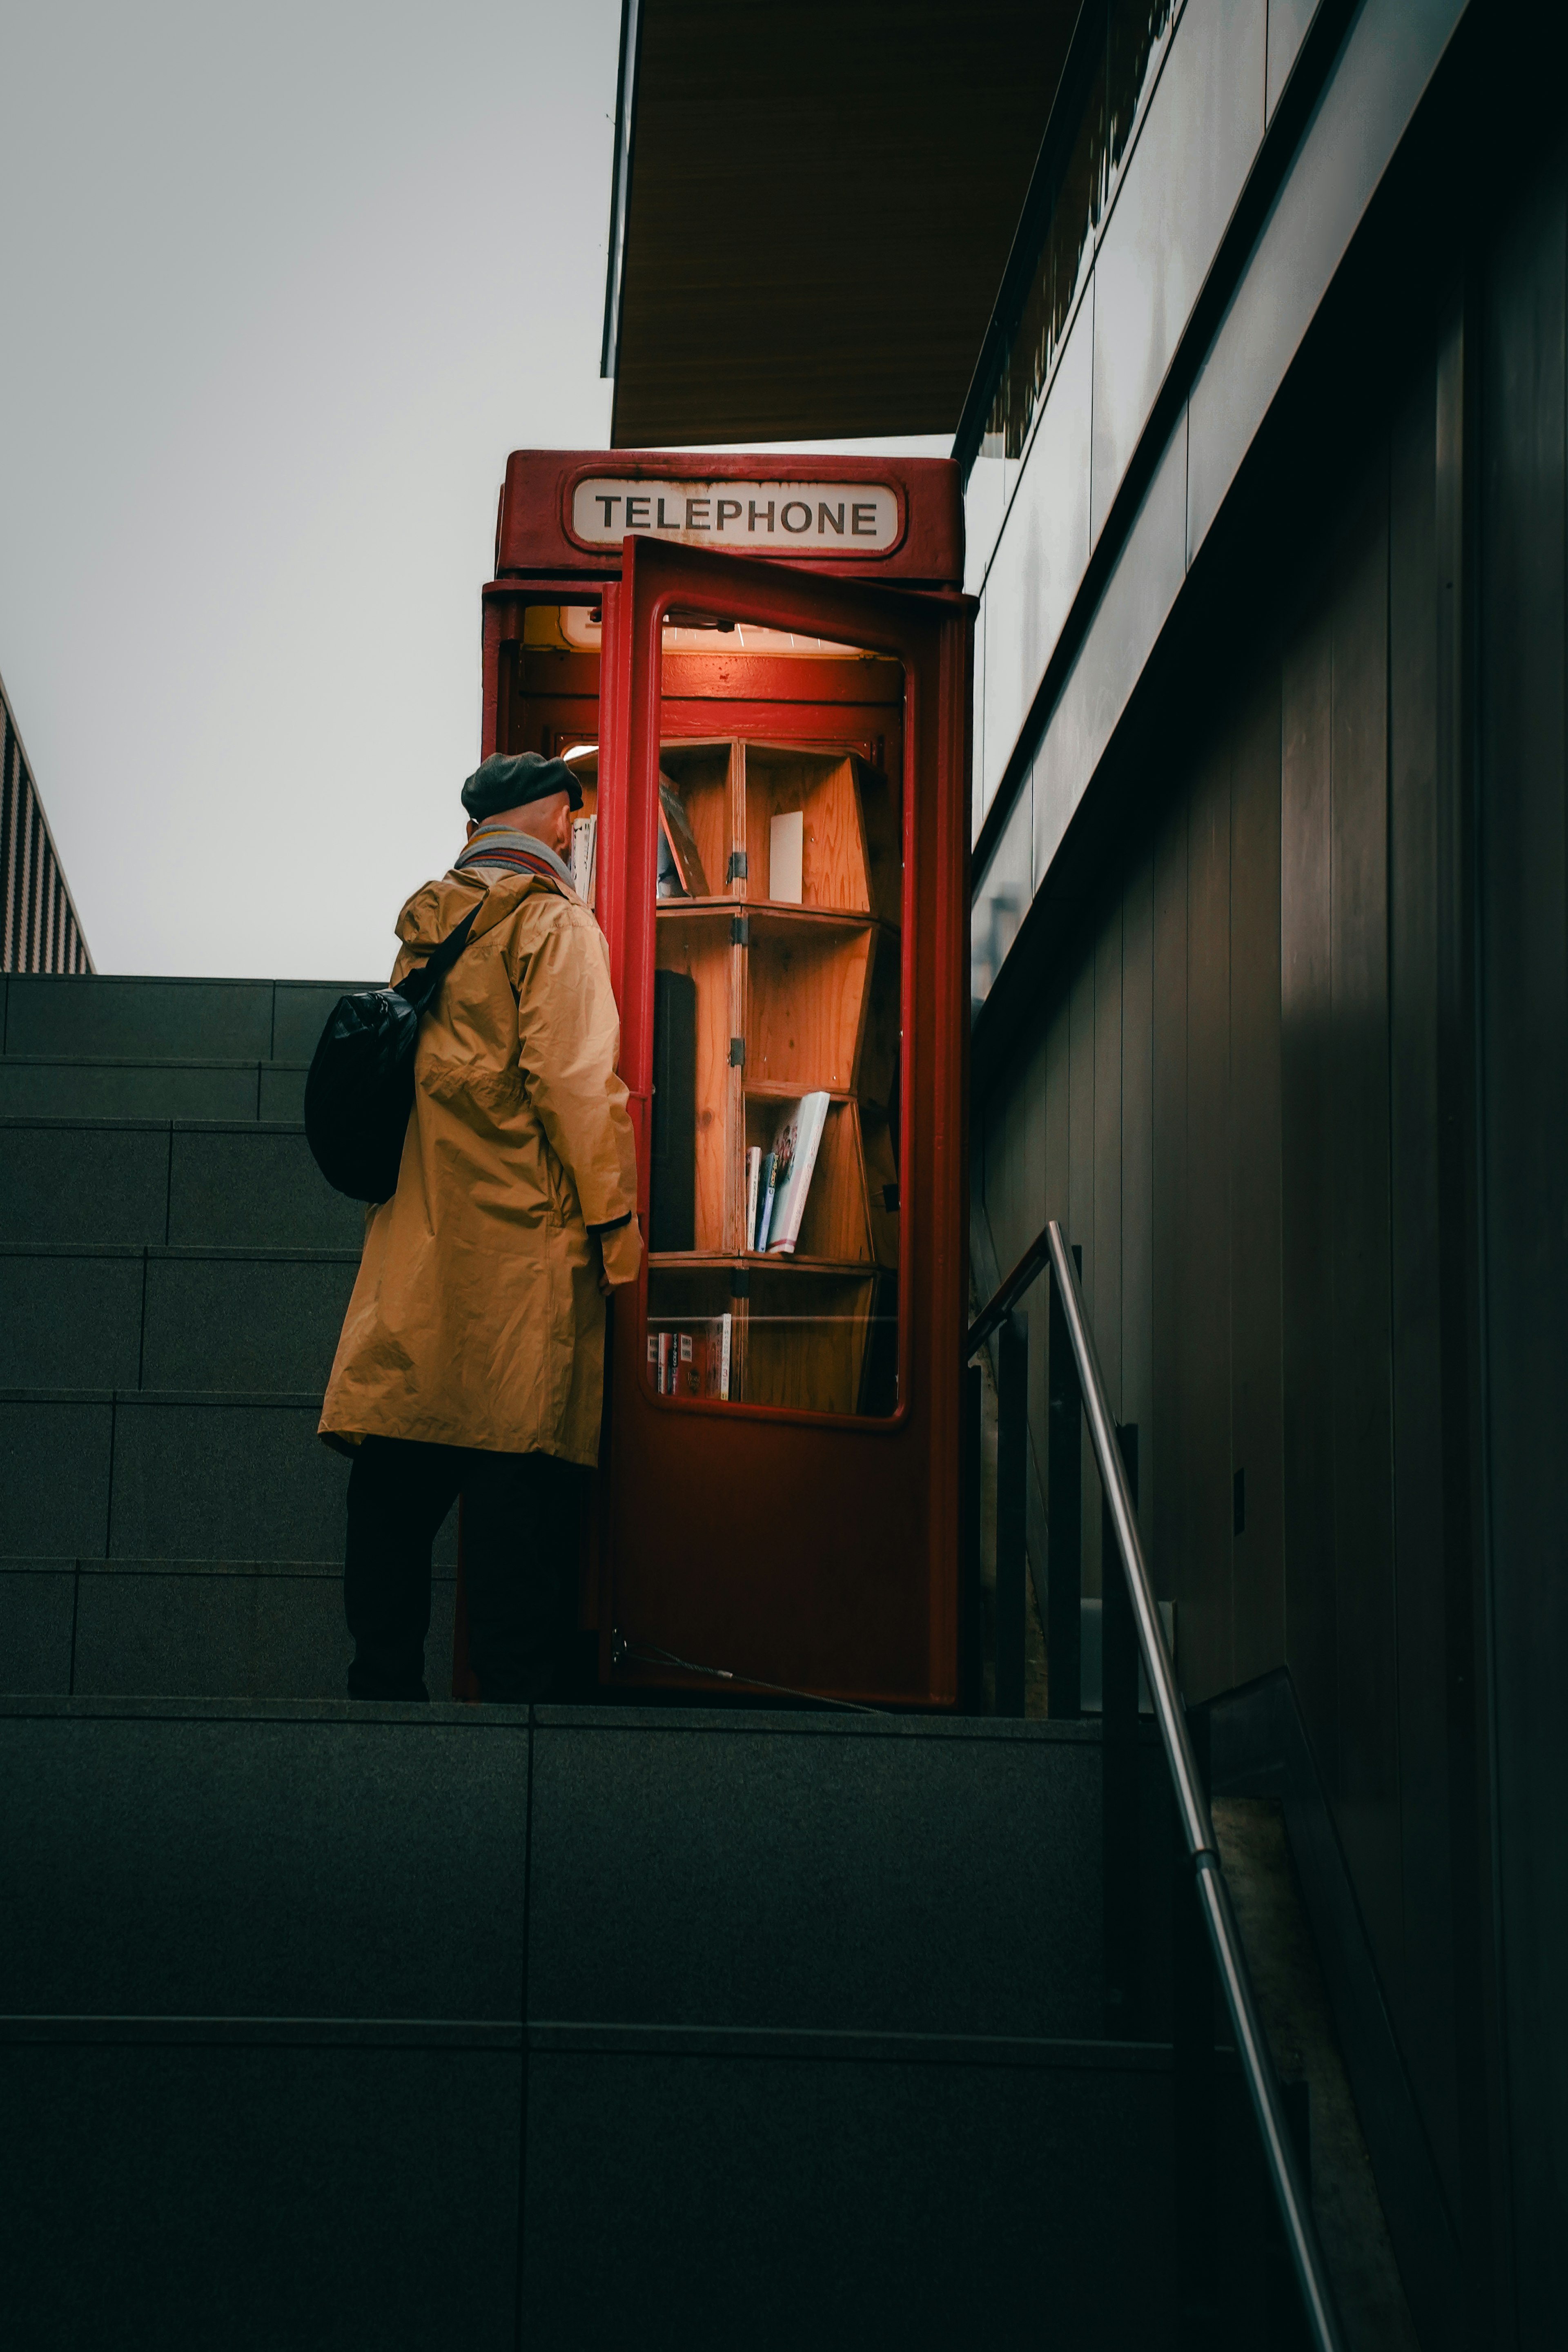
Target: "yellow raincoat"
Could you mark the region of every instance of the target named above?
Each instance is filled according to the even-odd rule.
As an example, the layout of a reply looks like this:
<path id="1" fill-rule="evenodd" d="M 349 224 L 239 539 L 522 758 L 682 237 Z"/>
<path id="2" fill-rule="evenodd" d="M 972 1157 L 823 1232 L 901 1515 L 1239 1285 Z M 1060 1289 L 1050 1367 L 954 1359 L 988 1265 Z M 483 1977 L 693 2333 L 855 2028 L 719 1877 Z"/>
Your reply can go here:
<path id="1" fill-rule="evenodd" d="M 605 1309 L 598 1282 L 601 1256 L 612 1282 L 632 1280 L 640 1260 L 634 1150 L 624 1086 L 615 1072 L 620 1034 L 604 941 L 592 915 L 567 887 L 536 876 L 507 876 L 486 889 L 481 877 L 450 874 L 416 892 L 400 916 L 396 982 L 449 933 L 481 897 L 485 901 L 468 941 L 420 1025 L 414 1101 L 393 1199 L 368 1212 L 363 1255 L 329 1383 L 319 1431 L 340 1442 L 370 1433 L 502 1452 L 540 1451 L 587 1465 L 599 1458 Z M 630 1214 L 632 1222 L 597 1240 L 588 1232 Z"/>

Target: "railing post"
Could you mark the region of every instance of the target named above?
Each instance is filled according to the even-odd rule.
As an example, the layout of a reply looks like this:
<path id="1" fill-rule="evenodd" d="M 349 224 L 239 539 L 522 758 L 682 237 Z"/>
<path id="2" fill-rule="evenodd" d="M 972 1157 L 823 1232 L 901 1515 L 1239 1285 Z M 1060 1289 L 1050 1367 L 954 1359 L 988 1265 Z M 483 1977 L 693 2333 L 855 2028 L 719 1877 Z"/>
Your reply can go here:
<path id="1" fill-rule="evenodd" d="M 1081 1716 L 1082 1565 L 1082 1392 L 1071 1339 L 1054 1269 L 1050 1277 L 1048 1382 L 1048 1535 L 1047 1634 L 1050 1716 L 1055 1718 Z"/>
<path id="2" fill-rule="evenodd" d="M 1216 1984 L 1209 1937 L 1194 1883 L 1191 1860 L 1178 1826 L 1173 1927 L 1173 2200 L 1177 2248 L 1178 2352 L 1209 2352 L 1228 2341 L 1220 2303 L 1218 2251 L 1218 2131 L 1215 2030 Z M 1206 1789 L 1207 1780 L 1207 1721 L 1202 1715 L 1187 1716 L 1189 1738 Z"/>
<path id="3" fill-rule="evenodd" d="M 1105 2032 L 1112 2039 L 1136 2038 L 1140 2021 L 1139 1919 L 1140 1780 L 1138 1752 L 1138 1651 L 1134 1619 L 1108 1501 L 1102 1500 L 1102 1638 L 1103 1912 Z M 1119 1426 L 1116 1436 L 1134 1505 L 1138 1491 L 1138 1451 L 1136 1425 Z"/>
<path id="4" fill-rule="evenodd" d="M 1000 1716 L 1022 1717 L 1025 1711 L 1025 1594 L 1027 1572 L 1028 1371 L 1027 1318 L 1013 1312 L 1000 1324 L 998 1370 L 998 1412 L 996 1531 L 996 1712 Z"/>
<path id="5" fill-rule="evenodd" d="M 967 1712 L 979 1714 L 982 1682 L 983 1649 L 981 1594 L 982 1425 L 983 1375 L 978 1364 L 967 1365 L 963 1379 L 960 1473 L 962 1492 L 962 1582 L 960 1599 L 960 1652 L 964 1705 Z"/>

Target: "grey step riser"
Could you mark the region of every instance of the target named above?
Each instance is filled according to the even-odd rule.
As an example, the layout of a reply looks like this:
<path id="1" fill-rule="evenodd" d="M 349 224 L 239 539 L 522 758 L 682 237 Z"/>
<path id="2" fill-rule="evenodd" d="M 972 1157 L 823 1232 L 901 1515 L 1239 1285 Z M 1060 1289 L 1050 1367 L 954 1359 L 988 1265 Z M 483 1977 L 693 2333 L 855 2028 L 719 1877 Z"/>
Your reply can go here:
<path id="1" fill-rule="evenodd" d="M 359 1248 L 363 1234 L 363 1207 L 331 1191 L 315 1167 L 301 1130 L 272 1131 L 253 1123 L 246 1129 L 95 1125 L 14 1125 L 0 1130 L 0 1241 L 15 1245 L 171 1244 L 188 1247 Z"/>
<path id="2" fill-rule="evenodd" d="M 301 1118 L 307 1064 L 259 1062 L 0 1058 L 0 1117 L 10 1118 L 172 1119 L 297 1121 Z"/>
<path id="3" fill-rule="evenodd" d="M 315 1572 L 235 1571 L 216 1564 L 180 1571 L 160 1562 L 136 1568 L 42 1561 L 21 1566 L 0 1563 L 0 1694 L 145 1697 L 334 1699 L 343 1697 L 351 1647 L 344 1624 L 340 1570 L 324 1564 Z M 425 1647 L 426 1685 L 433 1698 L 450 1698 L 455 1588 L 450 1564 L 455 1531 L 441 1544 L 447 1561 L 434 1578 L 431 1626 Z"/>
<path id="4" fill-rule="evenodd" d="M 285 1259 L 172 1256 L 141 1253 L 24 1255 L 0 1250 L 0 1384 L 16 1389 L 97 1389 L 301 1393 L 324 1391 L 357 1270 L 357 1257 Z"/>
<path id="5" fill-rule="evenodd" d="M 0 1398 L 0 1556 L 291 1561 L 331 1559 L 340 1554 L 348 1462 L 324 1446 L 317 1435 L 318 1402 L 196 1402 L 70 1397 L 62 1400 Z"/>
<path id="6" fill-rule="evenodd" d="M 308 1062 L 326 1018 L 340 992 L 367 983 L 98 977 L 64 979 L 13 977 L 5 987 L 0 1054 L 10 1056 Z"/>
<path id="7" fill-rule="evenodd" d="M 19 2254 L 7 2292 L 40 2344 L 140 2339 L 256 2346 L 316 2339 L 322 2314 L 352 2309 L 350 2340 L 392 2345 L 513 2342 L 519 2200 L 527 2340 L 572 2346 L 650 2338 L 649 2301 L 663 2278 L 681 2341 L 729 2341 L 742 2309 L 747 2343 L 968 2342 L 1021 2330 L 1139 2352 L 1176 2344 L 1169 2059 L 1092 2045 L 1098 2012 L 1098 1750 L 1092 1740 L 1000 1727 L 539 1709 L 533 1732 L 498 1710 L 48 1709 L 0 1708 L 0 1777 L 29 1796 L 0 1818 L 0 1878 L 29 1892 L 0 1948 L 0 2013 L 55 2019 L 32 2038 L 0 2022 L 0 2083 L 8 2118 L 0 2183 Z M 1222 2082 L 1222 2209 L 1248 2262 L 1260 2210 L 1239 2084 Z"/>
<path id="8" fill-rule="evenodd" d="M 1135 2072 L 537 2052 L 510 2052 L 361 2046 L 350 2042 L 304 2049 L 269 2045 L 24 2047 L 0 2051 L 9 2139 L 1 2176 L 16 2252 L 7 2296 L 17 2340 L 40 2352 L 99 2342 L 224 2347 L 230 2352 L 331 2343 L 419 2352 L 439 2344 L 508 2352 L 517 2340 L 555 2352 L 617 2352 L 627 2343 L 788 2352 L 894 2344 L 915 2352 L 1018 2341 L 1118 2352 L 1175 2352 L 1178 2337 L 1170 2080 Z M 1217 2190 L 1227 2222 L 1223 2342 L 1265 2344 L 1260 2184 L 1239 2100 L 1228 2085 L 1221 2107 Z"/>
<path id="9" fill-rule="evenodd" d="M 1099 2032 L 1099 1758 L 1092 1742 L 878 1727 L 844 1738 L 815 1717 L 681 1718 L 668 1732 L 616 1724 L 613 1710 L 562 1711 L 534 1732 L 531 1795 L 526 1747 L 486 1746 L 487 1728 L 511 1711 L 430 1710 L 423 1726 L 330 1710 L 318 1722 L 128 1706 L 108 1718 L 14 1701 L 0 1715 L 0 1780 L 29 1795 L 0 1825 L 7 1881 L 31 1891 L 0 1946 L 0 2015 L 513 2018 L 523 1998 L 523 1866 L 531 1872 L 527 2011 L 558 2024 L 1076 2036 Z"/>

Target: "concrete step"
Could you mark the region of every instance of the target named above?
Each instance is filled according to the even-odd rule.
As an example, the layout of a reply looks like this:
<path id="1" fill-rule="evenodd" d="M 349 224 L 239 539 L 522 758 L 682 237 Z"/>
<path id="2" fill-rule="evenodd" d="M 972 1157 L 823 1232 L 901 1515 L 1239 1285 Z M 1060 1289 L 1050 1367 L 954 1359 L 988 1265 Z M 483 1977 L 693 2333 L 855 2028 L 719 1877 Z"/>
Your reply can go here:
<path id="1" fill-rule="evenodd" d="M 212 1706 L 76 1700 L 0 1705 L 0 1773 L 29 1799 L 0 1814 L 0 1874 L 26 1895 L 0 1947 L 0 2189 L 12 2227 L 7 2313 L 30 2347 L 114 2341 L 494 2346 L 544 2345 L 977 2343 L 1016 2330 L 1129 2351 L 1176 2344 L 1169 2049 L 1099 2041 L 1099 1753 L 1083 1727 L 624 1710 Z M 1246 2245 L 1252 2210 L 1242 2164 L 1226 2183 L 1227 2233 Z"/>
<path id="2" fill-rule="evenodd" d="M 268 1120 L 299 1120 L 308 1063 L 183 1058 L 8 1055 L 0 1059 L 0 1117 L 33 1118 Z"/>
<path id="3" fill-rule="evenodd" d="M 41 1119 L 0 1119 L 0 1232 L 12 1245 L 169 1244 L 189 1247 L 254 1247 L 259 1249 L 359 1249 L 363 1234 L 363 1206 L 331 1191 L 317 1171 L 298 1122 Z"/>
<path id="4" fill-rule="evenodd" d="M 298 1252 L 57 1245 L 28 1248 L 0 1247 L 0 1330 L 5 1330 L 7 1375 L 16 1388 L 57 1389 L 70 1386 L 162 1391 L 321 1392 L 325 1388 L 359 1262 L 358 1251 Z"/>
<path id="5" fill-rule="evenodd" d="M 295 1394 L 104 1390 L 0 1391 L 0 1555 L 96 1558 L 289 1561 L 332 1559 L 340 1553 L 346 1461 L 318 1440 L 320 1392 Z"/>
<path id="6" fill-rule="evenodd" d="M 0 1689 L 8 1694 L 333 1700 L 342 1696 L 351 1648 L 343 1622 L 340 1559 L 322 1561 L 271 1562 L 0 1559 Z M 443 1539 L 445 1562 L 434 1578 L 431 1627 L 426 1645 L 426 1685 L 434 1698 L 451 1697 L 455 1602 L 455 1527 Z"/>
<path id="7" fill-rule="evenodd" d="M 308 1064 L 328 1013 L 340 994 L 364 982 L 103 976 L 57 977 L 16 975 L 4 985 L 3 1055 L 56 1060 L 86 1057 L 109 1060 L 298 1061 Z"/>

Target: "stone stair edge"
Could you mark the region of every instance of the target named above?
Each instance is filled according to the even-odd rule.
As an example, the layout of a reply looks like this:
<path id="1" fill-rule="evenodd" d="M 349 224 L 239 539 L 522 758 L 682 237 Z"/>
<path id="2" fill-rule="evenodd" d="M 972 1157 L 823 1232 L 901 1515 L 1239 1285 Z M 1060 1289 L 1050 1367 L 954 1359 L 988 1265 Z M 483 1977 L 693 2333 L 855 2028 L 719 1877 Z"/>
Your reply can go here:
<path id="1" fill-rule="evenodd" d="M 160 1261 L 222 1261 L 246 1263 L 359 1263 L 362 1253 L 355 1247 L 326 1248 L 307 1246 L 178 1244 L 166 1243 L 0 1243 L 0 1258 L 149 1258 Z"/>
<path id="2" fill-rule="evenodd" d="M 343 1574 L 342 1559 L 256 1560 L 84 1555 L 0 1555 L 0 1573 L 102 1576 L 239 1577 L 321 1579 L 340 1580 Z M 454 1582 L 456 1570 L 437 1564 L 432 1571 L 435 1582 Z"/>
<path id="3" fill-rule="evenodd" d="M 119 1388 L 38 1389 L 0 1387 L 0 1403 L 58 1404 L 66 1407 L 90 1404 L 171 1407 L 216 1406 L 321 1411 L 322 1394 L 319 1391 L 162 1391 Z"/>
<path id="4" fill-rule="evenodd" d="M 309 1070 L 308 1059 L 285 1059 L 255 1054 L 235 1056 L 86 1054 L 82 1055 L 5 1053 L 0 1058 L 10 1068 L 39 1067 L 69 1069 L 94 1068 L 198 1071 L 247 1071 L 259 1068 L 282 1074 Z M 141 1124 L 166 1125 L 182 1122 L 150 1120 Z"/>
<path id="5" fill-rule="evenodd" d="M 201 1119 L 176 1117 L 154 1118 L 137 1116 L 117 1118 L 98 1112 L 75 1116 L 0 1112 L 0 1133 L 16 1130 L 62 1129 L 75 1131 L 101 1131 L 116 1135 L 136 1132 L 171 1134 L 303 1137 L 305 1131 L 303 1120 L 248 1119 Z M 269 1065 L 266 1066 L 308 1067 L 305 1065 Z M 236 1066 L 248 1068 L 256 1066 L 248 1062 Z"/>
<path id="6" fill-rule="evenodd" d="M 0 1718 L 290 1721 L 348 1724 L 402 1723 L 430 1727 L 450 1723 L 531 1730 L 540 1735 L 565 1730 L 659 1731 L 693 1736 L 718 1733 L 747 1738 L 857 1738 L 996 1741 L 1033 1746 L 1099 1746 L 1099 1727 L 1083 1722 L 887 1713 L 874 1717 L 785 1710 L 571 1706 L 507 1706 L 440 1700 L 411 1704 L 322 1699 L 305 1700 L 0 1693 Z"/>

